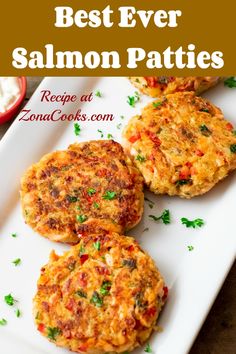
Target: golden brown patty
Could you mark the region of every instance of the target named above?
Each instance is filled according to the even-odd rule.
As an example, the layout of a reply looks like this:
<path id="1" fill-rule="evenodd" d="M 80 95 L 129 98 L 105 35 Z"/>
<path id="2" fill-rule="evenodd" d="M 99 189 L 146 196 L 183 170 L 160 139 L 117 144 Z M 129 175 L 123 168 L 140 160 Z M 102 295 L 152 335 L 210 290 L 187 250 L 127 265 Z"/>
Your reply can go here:
<path id="1" fill-rule="evenodd" d="M 124 153 L 120 144 L 110 140 L 104 141 L 100 140 L 71 145 L 66 151 L 57 151 L 44 156 L 38 163 L 30 167 L 23 177 L 21 187 L 21 198 L 23 211 L 26 223 L 43 236 L 55 241 L 74 243 L 78 243 L 78 234 L 85 233 L 95 233 L 104 230 L 121 233 L 135 226 L 140 220 L 143 210 L 143 179 L 139 172 Z"/>
<path id="2" fill-rule="evenodd" d="M 127 150 L 133 157 L 135 163 L 144 177 L 146 183 L 154 193 L 161 194 L 177 195 L 188 198 L 202 194 L 210 190 L 215 184 L 226 176 L 232 170 L 236 168 L 236 137 L 234 133 L 232 124 L 225 120 L 220 109 L 216 107 L 208 101 L 191 93 L 186 92 L 168 95 L 148 105 L 143 109 L 142 114 L 131 119 L 124 132 L 125 143 Z"/>
<path id="3" fill-rule="evenodd" d="M 121 236 L 117 234 L 101 234 L 96 237 L 90 236 L 83 237 L 78 245 L 72 247 L 70 251 L 59 257 L 53 252 L 48 264 L 41 269 L 37 293 L 34 299 L 34 311 L 35 321 L 39 331 L 46 337 L 59 346 L 65 347 L 73 351 L 83 353 L 90 353 L 121 352 L 130 351 L 147 340 L 155 327 L 157 318 L 166 298 L 168 290 L 165 286 L 163 279 L 150 256 L 143 252 L 137 242 L 131 237 Z"/>
<path id="4" fill-rule="evenodd" d="M 197 95 L 216 85 L 220 81 L 220 77 L 174 77 L 162 76 L 160 77 L 130 77 L 130 81 L 143 93 L 153 97 L 158 97 L 160 96 L 177 92 L 190 91 L 194 91 Z"/>

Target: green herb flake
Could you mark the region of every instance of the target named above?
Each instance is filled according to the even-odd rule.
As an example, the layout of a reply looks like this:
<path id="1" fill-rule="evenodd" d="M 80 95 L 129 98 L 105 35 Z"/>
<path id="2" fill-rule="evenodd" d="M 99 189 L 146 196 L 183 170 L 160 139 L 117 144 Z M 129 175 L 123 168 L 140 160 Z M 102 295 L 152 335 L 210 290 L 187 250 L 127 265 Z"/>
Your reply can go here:
<path id="1" fill-rule="evenodd" d="M 235 77 L 231 77 L 227 78 L 224 82 L 224 86 L 226 86 L 230 88 L 236 88 L 236 81 Z"/>
<path id="2" fill-rule="evenodd" d="M 100 98 L 102 97 L 102 95 L 101 91 L 97 90 L 95 93 L 95 97 L 96 96 Z"/>
<path id="3" fill-rule="evenodd" d="M 21 316 L 21 312 L 18 308 L 15 312 L 17 318 L 19 318 Z"/>
<path id="4" fill-rule="evenodd" d="M 47 327 L 47 337 L 52 340 L 55 341 L 56 341 L 56 337 L 61 334 L 61 330 L 57 327 Z"/>
<path id="5" fill-rule="evenodd" d="M 194 247 L 191 245 L 190 245 L 188 246 L 187 247 L 189 252 L 190 250 L 190 252 L 194 250 Z"/>
<path id="6" fill-rule="evenodd" d="M 147 159 L 143 156 L 139 154 L 138 154 L 135 159 L 141 163 L 145 162 L 146 160 Z"/>
<path id="7" fill-rule="evenodd" d="M 80 246 L 79 256 L 81 256 L 85 253 L 85 249 L 83 245 Z"/>
<path id="8" fill-rule="evenodd" d="M 99 292 L 94 291 L 93 295 L 90 301 L 92 303 L 97 307 L 102 307 L 103 304 L 103 300 L 98 293 Z"/>
<path id="9" fill-rule="evenodd" d="M 127 102 L 131 107 L 135 107 L 136 103 L 140 101 L 140 94 L 136 91 L 135 90 L 134 96 L 128 96 Z"/>
<path id="10" fill-rule="evenodd" d="M 14 305 L 16 301 L 11 294 L 9 294 L 5 296 L 4 299 L 7 305 L 12 306 Z"/>
<path id="11" fill-rule="evenodd" d="M 165 209 L 161 215 L 159 216 L 149 215 L 149 218 L 154 219 L 152 220 L 156 221 L 163 220 L 161 221 L 165 224 L 170 224 L 170 214 L 169 210 Z"/>
<path id="12" fill-rule="evenodd" d="M 143 350 L 147 353 L 152 353 L 152 349 L 149 343 L 145 346 L 147 347 Z"/>
<path id="13" fill-rule="evenodd" d="M 193 228 L 202 227 L 204 224 L 204 220 L 199 218 L 198 218 L 194 220 L 190 220 L 186 218 L 182 217 L 184 218 L 181 218 L 181 220 L 182 224 L 186 226 L 188 228 L 192 227 Z"/>
<path id="14" fill-rule="evenodd" d="M 125 117 L 126 116 L 122 115 L 119 117 L 123 120 Z"/>
<path id="15" fill-rule="evenodd" d="M 0 325 L 3 326 L 5 326 L 7 324 L 7 320 L 3 318 L 0 320 Z"/>
<path id="16" fill-rule="evenodd" d="M 201 108 L 200 111 L 201 112 L 209 113 L 210 112 L 208 108 Z"/>
<path id="17" fill-rule="evenodd" d="M 83 298 L 87 298 L 87 294 L 82 290 L 78 290 L 77 292 L 76 290 L 76 295 L 77 295 Z"/>
<path id="18" fill-rule="evenodd" d="M 93 203 L 94 208 L 99 209 L 100 205 L 96 202 Z"/>
<path id="19" fill-rule="evenodd" d="M 155 109 L 161 106 L 162 104 L 162 102 L 153 102 L 153 106 Z"/>
<path id="20" fill-rule="evenodd" d="M 79 136 L 81 132 L 81 128 L 79 124 L 78 123 L 74 123 L 74 134 L 77 136 Z"/>
<path id="21" fill-rule="evenodd" d="M 104 296 L 109 294 L 112 283 L 109 281 L 103 281 L 102 285 L 100 289 L 100 293 Z"/>
<path id="22" fill-rule="evenodd" d="M 101 197 L 105 200 L 112 200 L 116 198 L 117 193 L 113 191 L 106 191 L 104 195 Z"/>
<path id="23" fill-rule="evenodd" d="M 203 125 L 199 125 L 201 126 L 199 127 L 202 134 L 203 135 L 207 137 L 209 137 L 212 133 L 210 129 L 204 124 L 201 124 Z"/>
<path id="24" fill-rule="evenodd" d="M 121 129 L 122 125 L 122 123 L 119 123 L 116 127 L 118 128 L 116 129 Z"/>
<path id="25" fill-rule="evenodd" d="M 113 139 L 114 138 L 112 134 L 108 133 L 107 135 L 107 139 Z"/>
<path id="26" fill-rule="evenodd" d="M 96 190 L 94 188 L 90 188 L 87 190 L 87 194 L 90 196 L 91 196 L 96 193 Z"/>
<path id="27" fill-rule="evenodd" d="M 87 220 L 87 216 L 82 214 L 76 216 L 76 220 L 80 223 L 82 223 L 86 221 Z"/>
<path id="28" fill-rule="evenodd" d="M 103 138 L 104 136 L 104 132 L 103 134 L 102 130 L 99 129 L 97 130 L 99 134 L 100 132 L 100 137 Z"/>
<path id="29" fill-rule="evenodd" d="M 16 233 L 12 233 L 11 235 L 14 239 L 15 237 L 16 239 L 17 235 Z"/>
<path id="30" fill-rule="evenodd" d="M 94 248 L 99 251 L 101 247 L 101 243 L 98 241 L 97 241 L 93 243 Z"/>
<path id="31" fill-rule="evenodd" d="M 76 196 L 72 196 L 68 195 L 66 198 L 66 200 L 70 203 L 74 203 L 78 201 L 78 198 Z"/>
<path id="32" fill-rule="evenodd" d="M 193 183 L 192 182 L 192 180 L 190 179 L 181 179 L 175 182 L 176 187 L 182 186 L 185 185 Z"/>
<path id="33" fill-rule="evenodd" d="M 232 144 L 231 146 L 230 144 L 230 150 L 232 153 L 236 153 L 236 144 Z"/>
<path id="34" fill-rule="evenodd" d="M 13 261 L 11 262 L 16 266 L 17 266 L 21 264 L 21 260 L 22 259 L 18 258 Z"/>

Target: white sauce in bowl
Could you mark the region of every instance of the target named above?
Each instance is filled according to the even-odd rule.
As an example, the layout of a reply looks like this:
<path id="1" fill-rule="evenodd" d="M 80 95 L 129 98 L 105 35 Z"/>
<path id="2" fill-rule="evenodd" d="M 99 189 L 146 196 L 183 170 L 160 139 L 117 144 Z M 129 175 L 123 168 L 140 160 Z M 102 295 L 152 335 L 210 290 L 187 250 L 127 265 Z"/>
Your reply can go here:
<path id="1" fill-rule="evenodd" d="M 20 95 L 20 83 L 17 77 L 0 77 L 0 113 L 3 113 L 7 111 L 16 101 Z"/>

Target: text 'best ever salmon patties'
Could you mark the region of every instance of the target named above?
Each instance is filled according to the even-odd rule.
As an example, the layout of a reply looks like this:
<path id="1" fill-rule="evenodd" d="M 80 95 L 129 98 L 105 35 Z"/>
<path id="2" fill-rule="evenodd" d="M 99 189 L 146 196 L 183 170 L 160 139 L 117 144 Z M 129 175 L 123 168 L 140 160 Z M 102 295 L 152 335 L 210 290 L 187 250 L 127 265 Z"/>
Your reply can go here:
<path id="1" fill-rule="evenodd" d="M 103 230 L 121 233 L 132 228 L 140 221 L 143 211 L 143 177 L 125 154 L 120 144 L 110 140 L 98 140 L 71 145 L 67 150 L 53 152 L 46 155 L 36 164 L 32 165 L 23 176 L 21 186 L 21 200 L 25 221 L 38 233 L 54 241 L 73 243 L 78 243 L 78 235 L 91 232 L 95 233 Z"/>
<path id="2" fill-rule="evenodd" d="M 94 354 L 113 352 L 118 353 L 130 351 L 144 343 L 149 337 L 156 326 L 157 319 L 166 299 L 168 290 L 161 275 L 149 255 L 143 251 L 135 240 L 131 237 L 104 233 L 97 235 L 88 235 L 81 238 L 80 243 L 73 247 L 61 257 L 52 252 L 49 263 L 42 268 L 37 291 L 34 301 L 34 314 L 36 325 L 41 334 L 59 346 L 67 348 L 75 352 Z"/>
<path id="3" fill-rule="evenodd" d="M 218 182 L 228 175 L 230 171 L 236 169 L 236 137 L 232 123 L 225 120 L 221 110 L 205 99 L 196 96 L 192 93 L 186 92 L 167 95 L 149 104 L 143 109 L 141 114 L 132 118 L 123 132 L 124 140 L 124 146 L 141 172 L 148 187 L 156 194 L 166 194 L 189 198 L 206 193 Z"/>

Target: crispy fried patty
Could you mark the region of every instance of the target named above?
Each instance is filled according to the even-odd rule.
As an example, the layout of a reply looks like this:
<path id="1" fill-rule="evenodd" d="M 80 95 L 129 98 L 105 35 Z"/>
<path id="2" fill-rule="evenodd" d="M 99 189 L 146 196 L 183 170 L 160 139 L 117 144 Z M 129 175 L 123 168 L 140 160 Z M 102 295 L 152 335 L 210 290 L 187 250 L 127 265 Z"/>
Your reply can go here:
<path id="1" fill-rule="evenodd" d="M 143 179 L 139 172 L 124 153 L 121 145 L 111 140 L 104 141 L 100 140 L 71 145 L 67 150 L 54 152 L 46 155 L 36 164 L 30 167 L 23 177 L 21 185 L 21 198 L 24 217 L 27 224 L 40 234 L 54 241 L 77 243 L 79 234 L 100 232 L 102 230 L 112 231 L 120 233 L 135 226 L 140 220 L 143 210 Z"/>
<path id="2" fill-rule="evenodd" d="M 53 252 L 47 265 L 42 268 L 37 291 L 34 301 L 34 314 L 37 327 L 42 334 L 59 346 L 65 347 L 73 351 L 83 353 L 90 353 L 121 352 L 130 351 L 147 340 L 155 327 L 159 313 L 165 301 L 168 289 L 165 287 L 163 279 L 150 256 L 146 254 L 132 237 L 121 236 L 117 234 L 104 234 L 93 235 L 82 237 L 78 245 L 72 247 L 70 251 L 59 257 Z"/>
<path id="3" fill-rule="evenodd" d="M 219 181 L 226 177 L 229 172 L 236 168 L 236 136 L 232 124 L 225 120 L 221 111 L 207 100 L 196 96 L 192 93 L 185 92 L 167 95 L 156 101 L 147 105 L 143 110 L 141 115 L 132 118 L 124 131 L 124 144 L 144 177 L 146 183 L 154 193 L 159 194 L 179 195 L 181 197 L 190 198 L 207 192 Z"/>
<path id="4" fill-rule="evenodd" d="M 190 91 L 194 92 L 197 94 L 199 94 L 214 86 L 219 82 L 220 78 L 218 77 L 173 77 L 161 76 L 159 77 L 130 77 L 130 81 L 143 93 L 153 97 L 158 97 L 160 96 L 177 92 Z"/>

